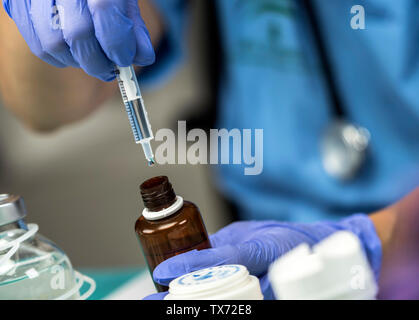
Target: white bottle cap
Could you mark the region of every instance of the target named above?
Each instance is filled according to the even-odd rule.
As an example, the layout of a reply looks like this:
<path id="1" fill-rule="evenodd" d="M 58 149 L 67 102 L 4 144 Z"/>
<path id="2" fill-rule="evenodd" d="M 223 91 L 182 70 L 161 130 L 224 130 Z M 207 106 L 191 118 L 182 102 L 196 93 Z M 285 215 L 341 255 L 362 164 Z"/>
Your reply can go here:
<path id="1" fill-rule="evenodd" d="M 146 208 L 143 209 L 142 215 L 143 215 L 145 219 L 150 220 L 158 220 L 169 216 L 175 213 L 180 209 L 182 208 L 183 204 L 183 198 L 180 196 L 176 196 L 176 200 L 170 207 L 163 209 L 159 211 L 150 211 Z"/>
<path id="2" fill-rule="evenodd" d="M 170 282 L 169 287 L 169 293 L 164 300 L 263 300 L 263 296 L 261 290 L 258 278 L 249 274 L 248 270 L 243 265 L 224 265 L 220 266 L 212 267 L 190 273 L 177 278 Z"/>
<path id="3" fill-rule="evenodd" d="M 347 231 L 338 231 L 314 246 L 312 252 L 307 244 L 302 244 L 275 261 L 269 268 L 269 279 L 276 296 L 279 299 L 353 299 L 362 300 L 376 298 L 377 288 L 373 273 L 357 236 Z"/>

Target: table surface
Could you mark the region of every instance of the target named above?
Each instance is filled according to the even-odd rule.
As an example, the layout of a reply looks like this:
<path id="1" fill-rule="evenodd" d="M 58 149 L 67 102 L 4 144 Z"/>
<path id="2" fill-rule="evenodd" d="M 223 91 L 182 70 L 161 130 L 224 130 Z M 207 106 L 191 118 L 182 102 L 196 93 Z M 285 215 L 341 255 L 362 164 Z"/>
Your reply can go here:
<path id="1" fill-rule="evenodd" d="M 80 269 L 79 271 L 95 280 L 96 284 L 96 289 L 94 293 L 90 296 L 88 300 L 100 300 L 105 298 L 131 281 L 137 277 L 147 272 L 146 268 L 142 267 L 131 267 L 129 268 L 114 268 L 100 269 L 88 268 Z M 85 290 L 84 285 L 81 291 Z"/>

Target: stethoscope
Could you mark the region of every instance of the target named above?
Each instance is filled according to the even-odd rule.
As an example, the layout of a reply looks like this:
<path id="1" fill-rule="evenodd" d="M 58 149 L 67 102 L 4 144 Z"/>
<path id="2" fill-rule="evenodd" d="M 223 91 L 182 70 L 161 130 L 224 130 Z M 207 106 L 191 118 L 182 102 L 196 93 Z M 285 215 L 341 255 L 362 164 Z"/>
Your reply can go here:
<path id="1" fill-rule="evenodd" d="M 345 119 L 344 105 L 336 87 L 332 71 L 325 47 L 324 41 L 321 35 L 317 18 L 311 0 L 302 0 L 305 7 L 309 21 L 312 27 L 314 40 L 316 41 L 320 60 L 328 87 L 333 108 L 334 119 L 328 126 L 324 132 L 321 142 L 320 151 L 324 170 L 330 176 L 342 181 L 353 179 L 358 175 L 365 161 L 368 148 L 370 144 L 370 133 L 366 128 L 349 122 Z"/>

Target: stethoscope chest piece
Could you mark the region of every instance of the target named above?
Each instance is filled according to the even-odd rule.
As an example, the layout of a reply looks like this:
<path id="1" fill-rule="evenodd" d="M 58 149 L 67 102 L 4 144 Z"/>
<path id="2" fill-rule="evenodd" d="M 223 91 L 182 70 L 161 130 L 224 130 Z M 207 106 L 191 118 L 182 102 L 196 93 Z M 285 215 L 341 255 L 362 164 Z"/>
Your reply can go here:
<path id="1" fill-rule="evenodd" d="M 370 141 L 370 132 L 365 128 L 351 124 L 342 120 L 335 120 L 326 130 L 322 139 L 321 148 L 322 161 L 324 169 L 330 176 L 342 181 L 346 181 L 352 179 L 357 175 L 365 161 L 367 151 Z"/>

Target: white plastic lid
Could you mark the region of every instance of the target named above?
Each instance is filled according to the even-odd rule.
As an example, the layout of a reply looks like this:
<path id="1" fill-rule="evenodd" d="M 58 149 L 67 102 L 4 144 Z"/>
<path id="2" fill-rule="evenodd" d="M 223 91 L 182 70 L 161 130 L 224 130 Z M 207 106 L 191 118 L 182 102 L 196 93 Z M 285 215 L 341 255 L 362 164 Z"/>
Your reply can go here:
<path id="1" fill-rule="evenodd" d="M 307 244 L 302 244 L 281 257 L 270 266 L 268 276 L 277 299 L 374 299 L 377 292 L 377 288 L 373 274 L 358 237 L 349 231 L 338 231 L 314 246 L 312 252 Z"/>
<path id="2" fill-rule="evenodd" d="M 163 209 L 159 211 L 150 211 L 146 208 L 143 209 L 142 215 L 143 215 L 145 219 L 150 220 L 158 220 L 169 216 L 177 212 L 183 205 L 183 199 L 181 196 L 177 196 L 175 201 L 172 205 L 167 208 Z"/>
<path id="3" fill-rule="evenodd" d="M 169 285 L 169 294 L 164 298 L 167 300 L 255 300 L 262 300 L 263 297 L 258 279 L 250 274 L 244 265 L 223 265 L 208 268 L 186 274 L 173 280 Z"/>

